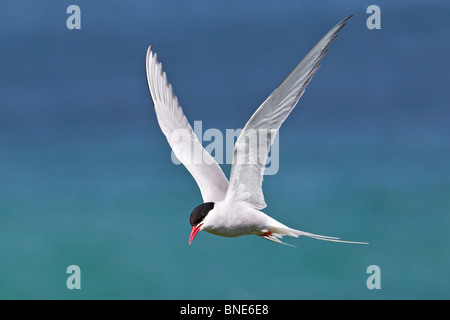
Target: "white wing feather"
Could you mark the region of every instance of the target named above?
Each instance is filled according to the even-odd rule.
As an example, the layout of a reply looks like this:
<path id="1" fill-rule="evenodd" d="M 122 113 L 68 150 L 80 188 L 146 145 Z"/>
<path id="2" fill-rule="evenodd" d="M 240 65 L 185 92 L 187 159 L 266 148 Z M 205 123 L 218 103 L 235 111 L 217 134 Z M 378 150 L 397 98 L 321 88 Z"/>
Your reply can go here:
<path id="1" fill-rule="evenodd" d="M 233 155 L 233 164 L 231 170 L 229 186 L 225 201 L 232 201 L 243 200 L 255 209 L 260 210 L 266 207 L 262 187 L 263 176 L 269 149 L 280 127 L 299 100 L 320 65 L 321 61 L 326 54 L 330 45 L 350 17 L 349 16 L 334 27 L 322 38 L 304 58 L 281 84 L 256 111 L 247 123 L 236 142 Z M 254 143 L 257 137 L 258 142 Z"/>
<path id="2" fill-rule="evenodd" d="M 152 45 L 147 50 L 146 64 L 147 78 L 149 88 L 154 105 L 159 125 L 175 155 L 193 176 L 196 181 L 201 192 L 202 196 L 204 202 L 217 202 L 224 199 L 228 188 L 228 181 L 220 167 L 214 159 L 203 147 L 199 141 L 183 112 L 173 91 L 172 86 L 168 83 L 166 73 L 163 72 L 161 63 L 157 59 L 157 55 L 152 53 Z"/>

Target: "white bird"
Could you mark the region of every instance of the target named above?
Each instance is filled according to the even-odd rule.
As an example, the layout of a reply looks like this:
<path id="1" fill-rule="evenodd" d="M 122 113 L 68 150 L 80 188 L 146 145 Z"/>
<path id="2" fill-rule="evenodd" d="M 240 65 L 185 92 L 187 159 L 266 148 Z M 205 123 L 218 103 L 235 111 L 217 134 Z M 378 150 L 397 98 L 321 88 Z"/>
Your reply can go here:
<path id="1" fill-rule="evenodd" d="M 159 124 L 175 155 L 193 176 L 201 192 L 204 203 L 196 207 L 190 215 L 190 223 L 192 227 L 189 238 L 190 245 L 198 232 L 203 230 L 216 235 L 227 237 L 234 237 L 246 235 L 257 235 L 269 240 L 285 244 L 280 239 L 284 236 L 305 236 L 322 240 L 351 243 L 362 243 L 364 242 L 343 241 L 338 238 L 314 234 L 290 228 L 259 210 L 266 208 L 262 187 L 263 176 L 269 149 L 281 125 L 295 106 L 318 68 L 330 45 L 351 15 L 334 27 L 321 39 L 281 84 L 254 113 L 243 129 L 235 144 L 233 155 L 233 161 L 229 181 L 215 160 L 202 146 L 188 122 L 169 83 L 156 54 L 152 52 L 152 45 L 148 49 L 146 59 L 146 68 L 148 84 Z M 257 146 L 250 143 L 256 136 L 259 142 Z M 249 161 L 236 161 L 240 159 L 249 159 Z"/>

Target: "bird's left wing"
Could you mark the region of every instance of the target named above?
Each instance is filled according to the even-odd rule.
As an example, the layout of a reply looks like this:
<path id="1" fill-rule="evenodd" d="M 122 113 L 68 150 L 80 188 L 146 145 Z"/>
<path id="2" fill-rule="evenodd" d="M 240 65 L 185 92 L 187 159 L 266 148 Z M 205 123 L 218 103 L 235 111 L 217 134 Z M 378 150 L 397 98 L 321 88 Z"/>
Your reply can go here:
<path id="1" fill-rule="evenodd" d="M 158 122 L 170 145 L 175 155 L 193 176 L 197 183 L 202 195 L 204 202 L 216 202 L 224 199 L 228 188 L 228 181 L 220 167 L 214 159 L 203 147 L 196 136 L 181 108 L 176 97 L 173 92 L 172 86 L 168 83 L 166 73 L 163 72 L 161 63 L 157 60 L 157 54 L 152 52 L 152 45 L 147 50 L 146 63 L 147 81 L 157 116 Z"/>
<path id="2" fill-rule="evenodd" d="M 244 200 L 252 207 L 259 210 L 266 207 L 262 189 L 262 184 L 264 171 L 269 149 L 281 125 L 296 105 L 318 68 L 330 45 L 350 17 L 349 16 L 334 27 L 318 42 L 281 84 L 254 113 L 242 131 L 235 144 L 233 156 L 233 163 L 230 176 L 230 183 L 225 200 L 230 201 Z"/>

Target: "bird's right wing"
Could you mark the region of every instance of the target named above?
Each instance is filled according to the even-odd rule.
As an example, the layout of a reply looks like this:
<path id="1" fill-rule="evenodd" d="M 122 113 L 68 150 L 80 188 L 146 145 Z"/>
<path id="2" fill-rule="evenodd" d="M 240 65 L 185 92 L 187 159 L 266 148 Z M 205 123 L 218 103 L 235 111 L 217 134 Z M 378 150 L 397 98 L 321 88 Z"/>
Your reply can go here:
<path id="1" fill-rule="evenodd" d="M 242 131 L 235 144 L 233 156 L 233 164 L 231 170 L 229 187 L 225 201 L 235 201 L 240 200 L 245 201 L 254 208 L 259 210 L 266 207 L 262 189 L 263 176 L 269 149 L 281 125 L 296 105 L 318 68 L 329 47 L 350 16 L 335 25 L 320 41 L 319 41 L 272 94 L 263 103 L 252 116 Z"/>
<path id="2" fill-rule="evenodd" d="M 158 122 L 170 145 L 175 155 L 193 176 L 197 183 L 202 195 L 204 202 L 216 202 L 224 199 L 228 188 L 228 181 L 220 167 L 211 155 L 205 150 L 193 131 L 179 104 L 177 99 L 173 92 L 172 87 L 168 82 L 166 74 L 162 69 L 162 64 L 158 62 L 157 55 L 152 52 L 152 45 L 147 50 L 146 63 L 147 81 L 157 116 Z"/>

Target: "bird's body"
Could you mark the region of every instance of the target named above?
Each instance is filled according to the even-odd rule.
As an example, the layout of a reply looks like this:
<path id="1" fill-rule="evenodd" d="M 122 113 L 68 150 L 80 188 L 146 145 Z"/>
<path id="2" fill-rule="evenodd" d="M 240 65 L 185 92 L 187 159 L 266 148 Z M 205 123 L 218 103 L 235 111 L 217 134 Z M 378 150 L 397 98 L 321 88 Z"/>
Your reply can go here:
<path id="1" fill-rule="evenodd" d="M 205 218 L 203 222 L 202 230 L 203 230 L 216 235 L 228 237 L 235 237 L 245 235 L 262 235 L 269 231 L 270 226 L 274 226 L 279 222 L 262 212 L 249 207 L 246 202 L 241 201 L 230 203 L 223 201 L 219 201 Z"/>
<path id="2" fill-rule="evenodd" d="M 296 237 L 301 235 L 323 240 L 353 243 L 359 243 L 357 242 L 337 240 L 338 238 L 319 235 L 306 232 L 290 228 L 261 211 L 249 207 L 247 203 L 243 201 L 228 203 L 225 201 L 220 201 L 215 203 L 213 208 L 204 219 L 201 225 L 201 230 L 206 231 L 212 234 L 225 237 L 235 237 L 247 235 L 257 235 L 269 240 L 282 243 L 279 239 L 286 235 Z"/>
<path id="3" fill-rule="evenodd" d="M 281 125 L 295 106 L 318 68 L 330 45 L 350 16 L 339 23 L 328 32 L 256 111 L 247 123 L 236 141 L 233 153 L 233 162 L 229 181 L 217 163 L 199 142 L 184 114 L 162 68 L 150 45 L 147 54 L 146 68 L 148 84 L 159 124 L 177 158 L 182 162 L 197 182 L 203 198 L 204 203 L 196 207 L 189 218 L 192 228 L 189 240 L 190 244 L 198 232 L 202 230 L 217 235 L 227 237 L 236 237 L 246 235 L 257 235 L 272 241 L 283 243 L 280 239 L 284 236 L 306 236 L 322 240 L 341 242 L 360 243 L 340 240 L 338 238 L 318 235 L 290 228 L 261 211 L 266 205 L 262 189 L 262 181 L 268 152 Z M 259 141 L 253 145 L 251 141 Z"/>

